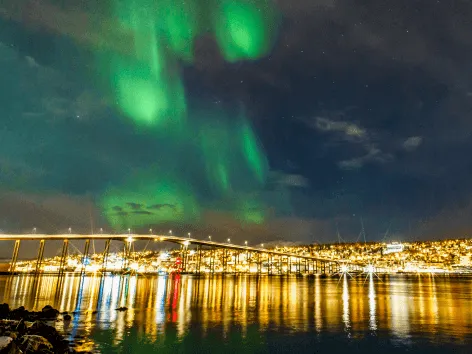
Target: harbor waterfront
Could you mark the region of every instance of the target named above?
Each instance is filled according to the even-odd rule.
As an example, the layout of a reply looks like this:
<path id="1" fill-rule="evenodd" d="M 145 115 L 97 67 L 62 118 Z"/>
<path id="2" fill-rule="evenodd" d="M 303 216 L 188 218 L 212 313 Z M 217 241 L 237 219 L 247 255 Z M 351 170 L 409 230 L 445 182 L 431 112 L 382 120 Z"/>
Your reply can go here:
<path id="1" fill-rule="evenodd" d="M 385 352 L 392 353 L 409 351 L 434 353 L 449 350 L 459 353 L 468 353 L 472 345 L 472 283 L 469 277 L 450 277 L 446 275 L 383 275 L 378 278 L 374 275 L 326 277 L 284 277 L 219 275 L 202 277 L 178 274 L 157 276 L 123 275 L 106 276 L 65 274 L 61 277 L 50 275 L 0 276 L 0 292 L 12 308 L 23 306 L 35 312 L 50 304 L 61 312 L 66 311 L 73 317 L 71 322 L 57 321 L 56 328 L 70 340 L 77 351 L 108 353 L 189 352 L 199 353 L 246 352 L 260 353 L 289 351 L 294 347 L 300 353 L 347 351 L 361 353 Z"/>
<path id="2" fill-rule="evenodd" d="M 242 245 L 231 243 L 229 238 L 226 243 L 179 237 L 150 237 L 146 240 L 138 241 L 134 237 L 125 235 L 116 236 L 112 243 L 112 235 L 98 236 L 98 240 L 107 239 L 103 252 L 89 252 L 91 245 L 96 249 L 94 242 L 96 235 L 82 235 L 78 236 L 64 235 L 31 235 L 41 241 L 37 259 L 18 261 L 20 241 L 16 239 L 12 258 L 8 266 L 0 267 L 0 272 L 31 273 L 60 273 L 67 272 L 90 273 L 126 273 L 159 274 L 181 273 L 204 274 L 233 273 L 281 275 L 297 274 L 312 275 L 318 274 L 333 275 L 341 273 L 427 273 L 468 274 L 472 273 L 472 241 L 468 239 L 458 239 L 396 243 L 386 243 L 378 242 L 299 245 L 264 244 L 250 245 L 246 242 Z M 57 251 L 56 256 L 43 259 L 46 236 L 56 241 L 61 240 L 63 244 Z M 7 238 L 12 240 L 16 237 L 31 237 L 27 235 L 16 236 L 12 235 Z M 154 245 L 160 249 L 151 249 Z"/>

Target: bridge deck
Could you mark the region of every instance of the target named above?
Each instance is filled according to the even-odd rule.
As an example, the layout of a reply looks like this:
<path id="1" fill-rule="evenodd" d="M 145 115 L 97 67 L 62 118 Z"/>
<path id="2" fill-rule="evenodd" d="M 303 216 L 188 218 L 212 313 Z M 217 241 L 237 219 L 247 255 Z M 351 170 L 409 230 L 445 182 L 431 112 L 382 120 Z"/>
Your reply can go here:
<path id="1" fill-rule="evenodd" d="M 92 235 L 74 234 L 58 234 L 54 235 L 50 234 L 0 234 L 0 241 L 33 240 L 49 240 L 53 241 L 74 240 L 114 240 L 126 242 L 130 237 L 133 241 L 140 240 L 152 240 L 162 242 L 169 242 L 184 245 L 196 245 L 219 248 L 223 248 L 240 251 L 254 252 L 286 257 L 292 257 L 316 261 L 336 263 L 341 263 L 342 261 L 305 255 L 289 253 L 262 248 L 239 245 L 229 243 L 225 243 L 175 236 L 166 235 L 136 234 L 96 234 Z"/>

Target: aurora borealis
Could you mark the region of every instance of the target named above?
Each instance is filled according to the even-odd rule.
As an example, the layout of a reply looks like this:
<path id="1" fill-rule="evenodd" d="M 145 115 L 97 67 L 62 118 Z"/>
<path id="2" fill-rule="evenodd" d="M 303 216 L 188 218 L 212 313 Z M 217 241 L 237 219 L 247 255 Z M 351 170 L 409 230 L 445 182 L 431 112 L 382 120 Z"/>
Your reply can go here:
<path id="1" fill-rule="evenodd" d="M 362 216 L 369 239 L 382 239 L 386 236 L 400 239 L 463 234 L 469 230 L 472 189 L 467 153 L 470 149 L 471 53 L 467 39 L 472 30 L 468 17 L 472 8 L 464 2 L 454 12 L 444 3 L 420 1 L 432 14 L 424 17 L 408 0 L 382 3 L 320 0 L 184 0 L 69 0 L 3 0 L 0 5 L 1 150 L 0 157 L 0 229 L 16 232 L 37 228 L 51 233 L 72 227 L 90 232 L 91 225 L 109 230 L 172 230 L 244 239 L 333 240 L 337 224 L 343 239 L 356 240 Z M 433 24 L 425 18 L 441 18 Z"/>
<path id="2" fill-rule="evenodd" d="M 231 197 L 235 199 L 233 213 L 243 223 L 264 223 L 264 202 L 255 199 L 241 200 L 241 193 L 256 192 L 264 188 L 268 172 L 268 166 L 265 155 L 246 117 L 233 116 L 227 117 L 225 112 L 207 108 L 204 112 L 187 111 L 187 101 L 179 73 L 178 60 L 191 61 L 194 40 L 202 28 L 210 27 L 215 33 L 224 56 L 229 61 L 256 59 L 268 52 L 270 39 L 276 30 L 272 24 L 274 10 L 269 2 L 219 0 L 207 3 L 195 0 L 188 2 L 174 3 L 170 1 L 134 0 L 130 1 L 116 1 L 115 7 L 119 24 L 124 32 L 130 32 L 134 43 L 134 52 L 125 54 L 110 53 L 111 59 L 107 61 L 110 70 L 100 71 L 106 73 L 111 72 L 111 91 L 115 95 L 118 108 L 139 128 L 152 129 L 157 140 L 161 134 L 173 134 L 173 144 L 182 145 L 196 133 L 198 137 L 193 146 L 202 156 L 201 166 L 205 169 L 204 181 L 215 199 Z M 102 198 L 102 210 L 108 221 L 116 229 L 149 226 L 160 222 L 193 223 L 198 222 L 200 206 L 195 194 L 191 178 L 181 172 L 185 166 L 174 168 L 172 177 L 166 177 L 167 169 L 160 166 L 151 172 L 144 170 L 143 175 L 128 180 L 124 185 L 110 186 Z M 207 24 L 204 19 L 199 24 L 197 12 L 206 6 L 211 14 Z M 162 149 L 158 154 L 178 157 L 173 149 Z M 152 209 L 152 205 L 169 204 L 169 207 Z M 129 205 L 142 205 L 143 208 L 129 210 Z"/>

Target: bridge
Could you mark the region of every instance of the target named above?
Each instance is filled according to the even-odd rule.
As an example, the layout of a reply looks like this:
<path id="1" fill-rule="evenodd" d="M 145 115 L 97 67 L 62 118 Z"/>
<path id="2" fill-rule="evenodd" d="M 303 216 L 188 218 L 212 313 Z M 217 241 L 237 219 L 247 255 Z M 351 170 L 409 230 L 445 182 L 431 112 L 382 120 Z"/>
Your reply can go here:
<path id="1" fill-rule="evenodd" d="M 128 270 L 129 262 L 132 257 L 133 243 L 138 240 L 145 240 L 157 242 L 168 242 L 180 245 L 181 271 L 185 273 L 215 273 L 218 262 L 222 269 L 221 273 L 229 273 L 242 272 L 251 273 L 251 266 L 256 266 L 256 273 L 260 274 L 265 273 L 270 275 L 295 273 L 300 274 L 335 274 L 347 267 L 352 270 L 361 270 L 365 265 L 309 255 L 285 252 L 274 249 L 267 249 L 262 246 L 256 247 L 236 244 L 229 242 L 216 242 L 211 240 L 211 235 L 208 240 L 170 235 L 136 234 L 95 234 L 91 235 L 79 234 L 0 234 L 0 241 L 14 241 L 14 247 L 9 269 L 9 273 L 15 273 L 21 241 L 39 241 L 39 246 L 34 273 L 40 273 L 43 263 L 46 241 L 63 241 L 59 269 L 59 273 L 64 273 L 68 254 L 69 242 L 75 240 L 85 240 L 84 251 L 82 257 L 82 268 L 85 273 L 87 260 L 91 240 L 104 240 L 105 244 L 102 256 L 102 271 L 106 271 L 111 241 L 123 241 L 123 261 L 122 272 Z M 193 257 L 193 263 L 189 262 L 190 246 L 195 246 L 197 257 Z M 243 255 L 242 259 L 240 263 L 240 255 Z M 216 252 L 220 253 L 218 259 Z"/>

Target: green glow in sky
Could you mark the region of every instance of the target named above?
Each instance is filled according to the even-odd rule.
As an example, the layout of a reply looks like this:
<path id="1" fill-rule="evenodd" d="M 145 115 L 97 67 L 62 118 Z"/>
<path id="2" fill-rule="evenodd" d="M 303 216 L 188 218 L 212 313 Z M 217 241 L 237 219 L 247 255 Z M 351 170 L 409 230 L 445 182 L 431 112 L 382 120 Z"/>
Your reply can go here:
<path id="1" fill-rule="evenodd" d="M 250 168 L 260 183 L 264 183 L 268 169 L 268 163 L 258 144 L 257 139 L 253 131 L 246 121 L 242 128 L 242 146 L 244 153 L 246 159 L 248 163 Z"/>
<path id="2" fill-rule="evenodd" d="M 157 171 L 149 172 L 150 171 L 129 178 L 124 184 L 109 188 L 103 196 L 101 202 L 102 209 L 107 219 L 114 228 L 122 230 L 129 227 L 140 227 L 155 224 L 173 222 L 180 223 L 191 222 L 198 219 L 199 212 L 199 208 L 192 191 L 191 187 L 184 182 L 180 181 L 178 177 L 174 176 L 167 176 Z"/>
<path id="3" fill-rule="evenodd" d="M 273 8 L 264 0 L 220 0 L 219 6 L 215 18 L 215 30 L 218 43 L 226 59 L 231 62 L 247 59 L 256 59 L 266 54 L 270 48 L 274 33 L 276 22 L 276 17 Z"/>
<path id="4" fill-rule="evenodd" d="M 194 41 L 205 30 L 212 30 L 227 61 L 233 61 L 259 58 L 267 53 L 273 38 L 276 16 L 268 0 L 218 0 L 208 1 L 190 0 L 184 1 L 162 0 L 115 0 L 115 12 L 122 33 L 127 33 L 132 40 L 129 53 L 111 53 L 109 58 L 102 58 L 105 67 L 100 71 L 107 75 L 118 106 L 126 118 L 132 120 L 136 128 L 159 140 L 165 138 L 167 142 L 156 151 L 156 163 L 165 161 L 166 172 L 173 171 L 173 177 L 152 169 L 137 177 L 130 178 L 126 183 L 115 185 L 107 190 L 102 199 L 103 210 L 111 225 L 116 229 L 169 222 L 180 223 L 198 219 L 200 205 L 223 200 L 227 201 L 227 209 L 234 217 L 247 223 L 262 223 L 265 218 L 264 203 L 253 196 L 264 187 L 269 167 L 263 151 L 251 126 L 245 117 L 239 116 L 212 107 L 204 112 L 188 112 L 187 101 L 179 69 L 179 60 L 192 61 Z M 214 201 L 202 200 L 202 190 L 210 190 Z M 248 199 L 240 195 L 252 195 Z"/>
<path id="5" fill-rule="evenodd" d="M 198 11 L 202 11 L 195 1 L 160 0 L 159 7 L 158 25 L 160 26 L 163 36 L 175 54 L 176 54 L 181 58 L 187 60 L 191 60 L 193 56 L 193 48 L 194 40 L 198 32 L 198 19 L 197 17 Z"/>
<path id="6" fill-rule="evenodd" d="M 262 224 L 265 220 L 265 214 L 264 205 L 259 201 L 255 198 L 251 197 L 246 197 L 238 201 L 237 208 L 237 219 L 243 223 L 248 224 Z"/>
<path id="7" fill-rule="evenodd" d="M 199 143 L 202 153 L 208 181 L 212 189 L 224 195 L 232 191 L 260 189 L 264 184 L 269 167 L 266 158 L 248 121 L 242 116 L 232 116 L 222 111 L 216 112 L 205 112 L 202 117 L 198 117 Z M 192 116 L 192 121 L 196 120 Z"/>

